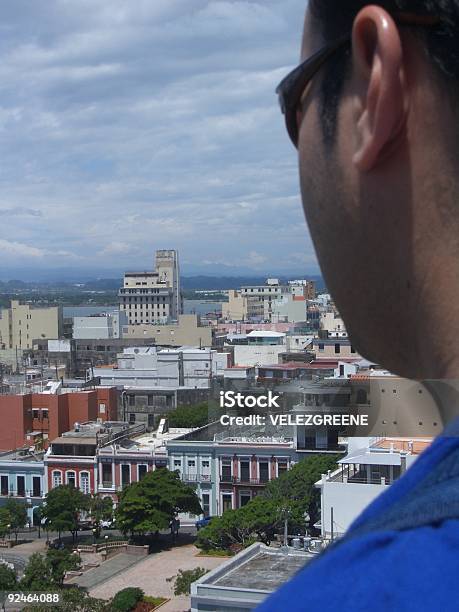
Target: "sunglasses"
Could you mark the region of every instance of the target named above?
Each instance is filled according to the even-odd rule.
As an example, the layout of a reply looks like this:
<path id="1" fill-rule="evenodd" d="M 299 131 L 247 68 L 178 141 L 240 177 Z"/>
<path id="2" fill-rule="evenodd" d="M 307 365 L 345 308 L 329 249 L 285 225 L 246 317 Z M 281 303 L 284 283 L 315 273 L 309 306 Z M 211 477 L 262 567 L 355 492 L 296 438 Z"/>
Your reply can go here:
<path id="1" fill-rule="evenodd" d="M 280 83 L 276 89 L 281 110 L 285 117 L 286 128 L 290 138 L 295 147 L 298 147 L 299 127 L 297 113 L 303 93 L 310 82 L 324 64 L 339 51 L 351 43 L 352 35 L 349 33 L 328 44 L 308 58 L 287 75 Z M 432 27 L 438 25 L 441 21 L 439 17 L 428 15 L 419 15 L 408 13 L 397 13 L 392 17 L 398 26 L 409 26 Z"/>

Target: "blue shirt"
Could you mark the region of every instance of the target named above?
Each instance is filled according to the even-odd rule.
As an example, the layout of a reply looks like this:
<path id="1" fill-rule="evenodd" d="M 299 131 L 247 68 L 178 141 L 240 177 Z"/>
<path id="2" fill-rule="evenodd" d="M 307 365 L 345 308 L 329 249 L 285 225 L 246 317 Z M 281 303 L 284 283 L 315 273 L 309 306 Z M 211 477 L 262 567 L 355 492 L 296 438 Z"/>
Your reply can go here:
<path id="1" fill-rule="evenodd" d="M 353 524 L 343 539 L 334 544 L 323 554 L 309 563 L 304 569 L 257 608 L 257 612 L 297 612 L 301 611 L 340 612 L 444 611 L 459 611 L 459 421 L 457 421 L 422 454 L 409 470 L 370 505 Z"/>

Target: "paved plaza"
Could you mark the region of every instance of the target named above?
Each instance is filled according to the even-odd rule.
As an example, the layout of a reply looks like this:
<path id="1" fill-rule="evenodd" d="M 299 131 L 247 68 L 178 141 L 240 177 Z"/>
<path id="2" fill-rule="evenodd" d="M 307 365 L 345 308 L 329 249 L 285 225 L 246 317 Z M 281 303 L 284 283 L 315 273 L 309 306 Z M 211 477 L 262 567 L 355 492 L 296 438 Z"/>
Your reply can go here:
<path id="1" fill-rule="evenodd" d="M 117 592 L 129 586 L 141 588 L 147 595 L 168 597 L 172 600 L 161 608 L 161 612 L 184 612 L 189 610 L 190 604 L 190 597 L 174 597 L 173 592 L 173 582 L 167 582 L 167 578 L 175 576 L 179 569 L 186 570 L 203 567 L 209 570 L 215 568 L 225 561 L 225 558 L 211 557 L 200 557 L 196 556 L 199 551 L 194 545 L 185 545 L 152 554 L 138 562 L 131 568 L 125 570 L 103 583 L 90 589 L 90 594 L 95 597 L 109 599 Z"/>

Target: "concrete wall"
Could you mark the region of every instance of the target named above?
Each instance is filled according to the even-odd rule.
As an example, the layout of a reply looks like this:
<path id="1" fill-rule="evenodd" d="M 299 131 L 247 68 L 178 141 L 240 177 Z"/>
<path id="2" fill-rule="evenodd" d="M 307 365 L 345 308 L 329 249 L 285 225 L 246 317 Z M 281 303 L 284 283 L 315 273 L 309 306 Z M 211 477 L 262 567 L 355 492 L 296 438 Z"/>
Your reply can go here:
<path id="1" fill-rule="evenodd" d="M 234 365 L 239 366 L 273 365 L 279 363 L 279 355 L 284 352 L 286 348 L 284 344 L 280 345 L 251 345 L 234 345 Z"/>
<path id="2" fill-rule="evenodd" d="M 323 489 L 321 501 L 322 509 L 322 536 L 326 537 L 330 537 L 331 533 L 331 508 L 333 508 L 333 513 L 334 535 L 342 534 L 347 530 L 350 525 L 375 498 L 387 489 L 387 485 L 355 483 L 326 482 L 322 485 Z"/>
<path id="3" fill-rule="evenodd" d="M 125 327 L 124 336 L 131 339 L 150 338 L 155 340 L 156 344 L 170 346 L 181 346 L 212 347 L 212 327 L 200 326 L 198 317 L 195 314 L 179 315 L 178 324 L 168 325 L 141 324 L 139 325 L 129 325 Z"/>

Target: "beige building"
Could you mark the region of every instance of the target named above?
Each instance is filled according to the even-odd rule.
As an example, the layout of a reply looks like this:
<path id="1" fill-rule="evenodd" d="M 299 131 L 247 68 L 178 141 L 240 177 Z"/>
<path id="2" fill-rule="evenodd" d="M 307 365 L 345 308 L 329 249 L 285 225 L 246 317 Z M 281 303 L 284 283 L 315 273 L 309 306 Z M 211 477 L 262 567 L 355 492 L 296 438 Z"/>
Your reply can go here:
<path id="1" fill-rule="evenodd" d="M 129 325 L 158 324 L 167 324 L 177 320 L 182 311 L 182 301 L 180 287 L 180 277 L 178 252 L 174 250 L 156 250 L 155 270 L 147 272 L 125 272 L 123 286 L 119 292 L 119 301 L 120 311 L 126 313 Z"/>
<path id="2" fill-rule="evenodd" d="M 12 300 L 9 309 L 4 309 L 0 311 L 0 349 L 20 350 L 32 348 L 32 344 L 33 340 L 42 339 L 57 339 L 62 335 L 63 322 L 62 311 L 61 307 L 54 307 L 36 308 L 26 304 L 22 304 L 18 301 Z"/>
<path id="3" fill-rule="evenodd" d="M 135 339 L 146 338 L 154 339 L 157 345 L 178 346 L 187 346 L 208 347 L 212 347 L 212 328 L 209 326 L 200 326 L 198 316 L 194 314 L 179 315 L 178 324 L 164 325 L 142 324 L 133 325 L 129 325 L 123 329 L 123 337 Z"/>
<path id="4" fill-rule="evenodd" d="M 339 315 L 332 311 L 333 312 L 325 312 L 321 313 L 320 325 L 321 329 L 327 331 L 330 337 L 347 337 L 347 333 L 345 325 L 343 319 Z"/>
<path id="5" fill-rule="evenodd" d="M 243 321 L 247 320 L 248 314 L 247 301 L 247 297 L 242 295 L 237 290 L 230 290 L 228 293 L 228 302 L 222 304 L 222 318 L 227 321 Z"/>

